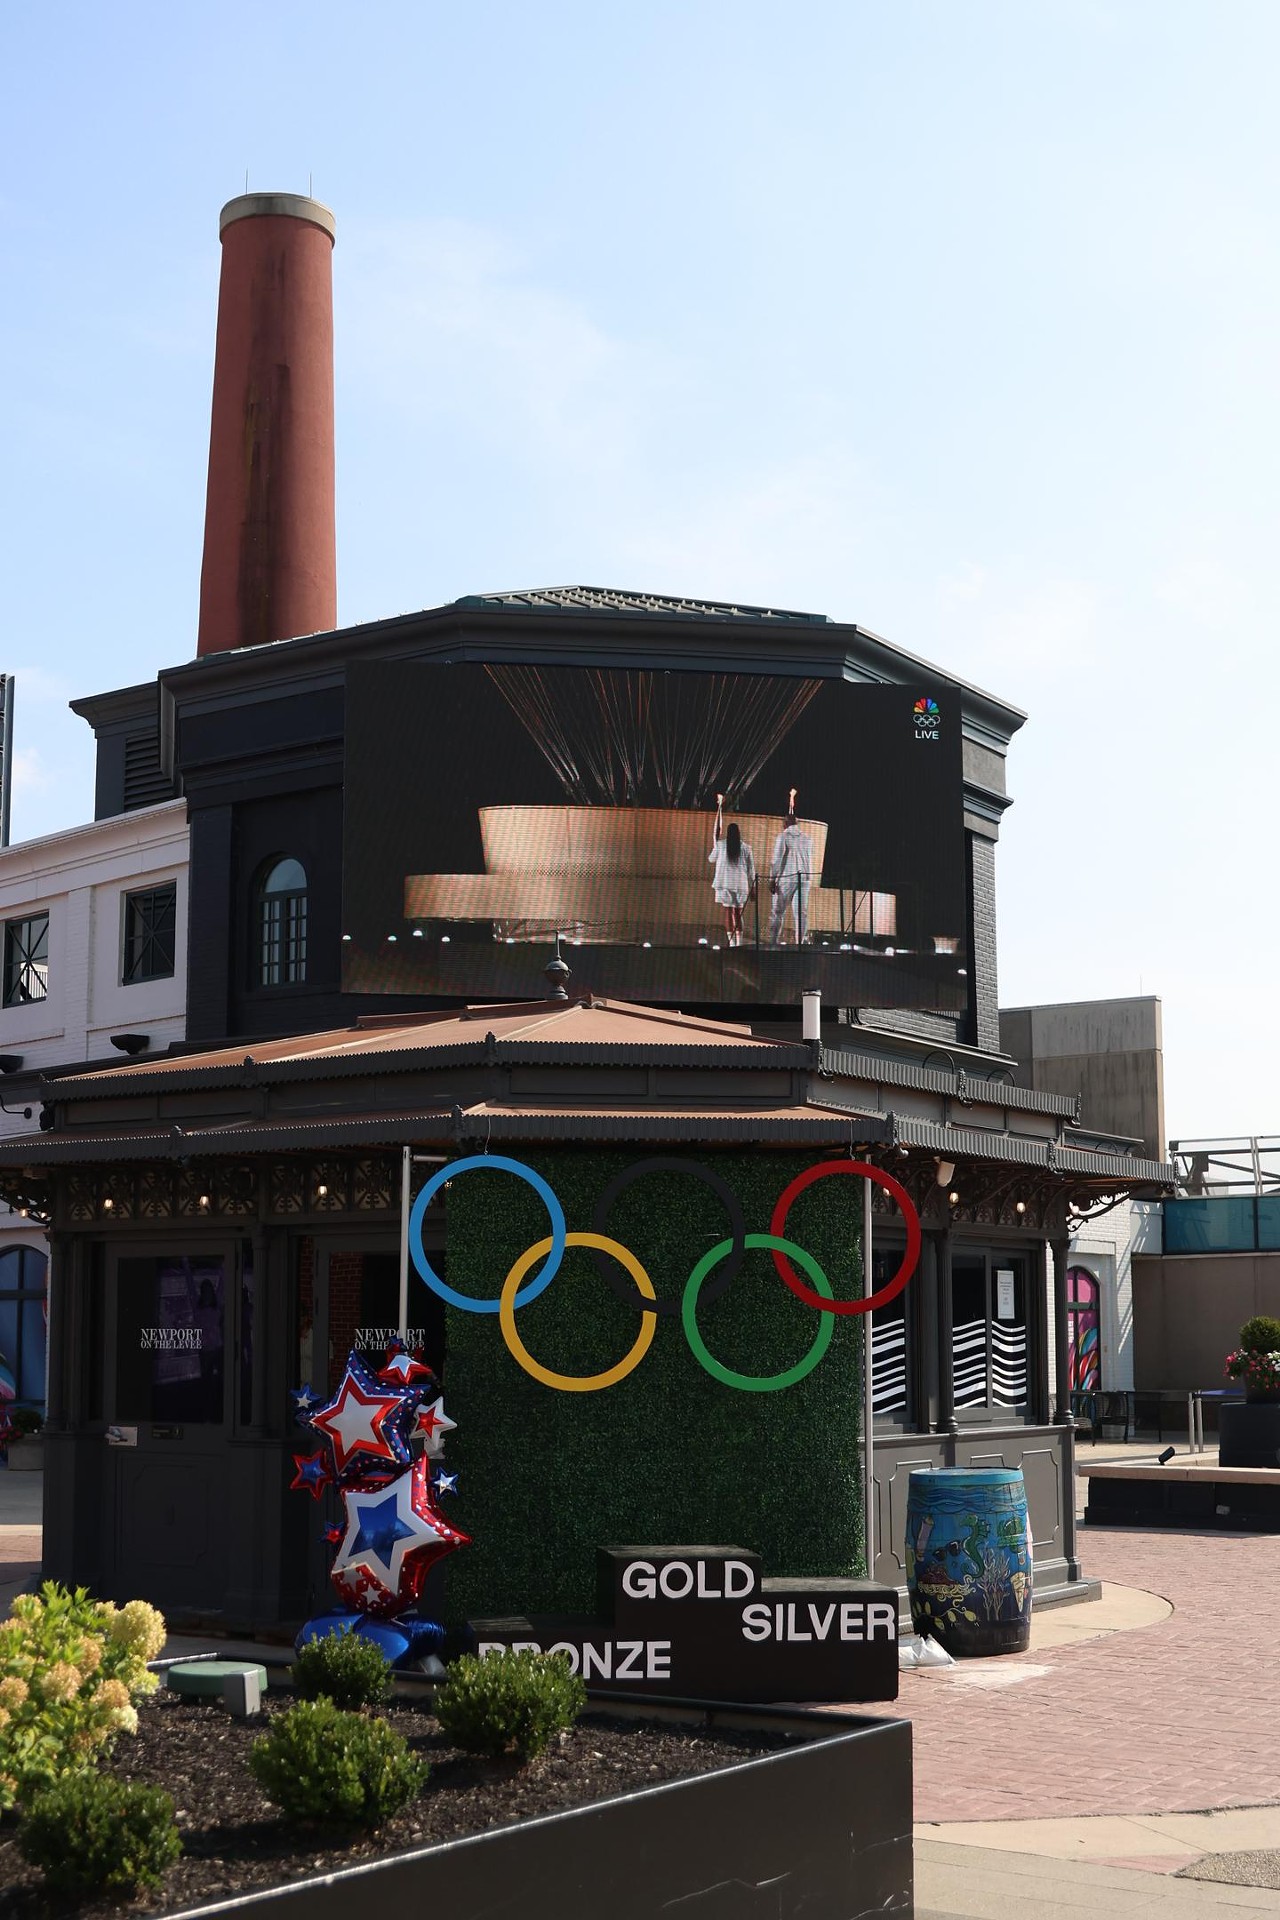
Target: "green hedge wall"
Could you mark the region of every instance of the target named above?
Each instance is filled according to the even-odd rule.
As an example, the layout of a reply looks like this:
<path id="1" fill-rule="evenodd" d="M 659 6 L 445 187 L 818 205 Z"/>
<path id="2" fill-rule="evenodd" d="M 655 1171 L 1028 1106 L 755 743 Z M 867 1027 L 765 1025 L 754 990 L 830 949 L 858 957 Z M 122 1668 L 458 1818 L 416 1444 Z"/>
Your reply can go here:
<path id="1" fill-rule="evenodd" d="M 461 1473 L 459 1493 L 448 1509 L 474 1540 L 447 1563 L 449 1619 L 594 1609 L 596 1547 L 609 1544 L 734 1544 L 758 1550 L 771 1576 L 861 1574 L 861 1317 L 838 1319 L 827 1355 L 800 1384 L 774 1393 L 740 1392 L 713 1379 L 690 1353 L 679 1319 L 661 1319 L 646 1357 L 622 1384 L 596 1393 L 564 1393 L 537 1383 L 509 1355 L 496 1317 L 448 1308 L 446 1405 L 460 1426 L 448 1443 L 449 1464 Z M 635 1342 L 640 1318 L 607 1287 L 587 1249 L 569 1248 L 557 1279 L 518 1316 L 522 1340 L 540 1363 L 567 1374 L 596 1372 L 617 1362 Z M 706 1184 L 672 1169 L 643 1176 L 619 1197 L 603 1230 L 639 1255 L 660 1297 L 678 1299 L 695 1261 L 730 1232 L 721 1204 Z M 451 1285 L 474 1296 L 496 1296 L 515 1258 L 551 1229 L 533 1189 L 509 1174 L 478 1171 L 450 1183 L 445 1193 L 448 1274 Z M 792 1365 L 807 1352 L 819 1329 L 818 1314 L 783 1287 L 767 1250 L 749 1251 L 734 1286 L 699 1313 L 699 1326 L 712 1355 L 744 1374 L 768 1374 Z M 860 1295 L 861 1181 L 833 1177 L 809 1187 L 792 1208 L 787 1235 L 817 1259 L 839 1298 Z M 525 1156 L 559 1195 L 570 1232 L 591 1230 L 597 1198 L 615 1175 L 643 1155 L 576 1148 Z M 776 1195 L 814 1156 L 762 1150 L 691 1155 L 712 1165 L 741 1199 L 747 1232 L 767 1232 Z"/>

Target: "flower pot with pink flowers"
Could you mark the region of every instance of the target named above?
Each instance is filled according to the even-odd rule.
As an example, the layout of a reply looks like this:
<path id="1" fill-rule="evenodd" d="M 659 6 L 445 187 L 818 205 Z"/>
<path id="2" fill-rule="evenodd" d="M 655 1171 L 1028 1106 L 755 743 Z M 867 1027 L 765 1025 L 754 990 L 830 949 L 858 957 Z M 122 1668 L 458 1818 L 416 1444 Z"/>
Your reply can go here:
<path id="1" fill-rule="evenodd" d="M 1244 1387 L 1246 1401 L 1253 1404 L 1280 1404 L 1280 1319 L 1268 1316 L 1255 1316 L 1242 1325 L 1239 1347 L 1226 1357 L 1226 1375 Z"/>

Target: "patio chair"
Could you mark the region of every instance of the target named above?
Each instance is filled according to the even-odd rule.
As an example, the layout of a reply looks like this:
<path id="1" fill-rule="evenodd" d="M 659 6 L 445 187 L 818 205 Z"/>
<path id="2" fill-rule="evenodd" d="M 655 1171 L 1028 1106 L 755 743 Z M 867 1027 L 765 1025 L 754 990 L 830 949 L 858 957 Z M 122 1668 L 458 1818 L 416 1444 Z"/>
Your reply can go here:
<path id="1" fill-rule="evenodd" d="M 1093 1426 L 1097 1438 L 1106 1424 L 1123 1424 L 1123 1439 L 1126 1444 L 1130 1437 L 1131 1411 L 1131 1396 L 1126 1390 L 1096 1392 L 1094 1396 Z"/>

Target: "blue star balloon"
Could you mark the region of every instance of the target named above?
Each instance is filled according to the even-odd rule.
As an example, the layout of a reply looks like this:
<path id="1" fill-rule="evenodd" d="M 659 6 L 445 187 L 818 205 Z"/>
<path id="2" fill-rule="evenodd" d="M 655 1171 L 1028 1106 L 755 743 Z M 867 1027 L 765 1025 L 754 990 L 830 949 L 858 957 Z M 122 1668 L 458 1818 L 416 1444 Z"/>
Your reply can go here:
<path id="1" fill-rule="evenodd" d="M 333 1480 L 324 1451 L 320 1450 L 312 1455 L 292 1454 L 296 1470 L 294 1479 L 290 1483 L 291 1489 L 302 1489 L 311 1492 L 313 1498 L 318 1499 L 322 1496 L 325 1486 Z"/>
<path id="2" fill-rule="evenodd" d="M 308 1382 L 299 1388 L 291 1391 L 290 1396 L 294 1406 L 295 1417 L 299 1424 L 309 1425 L 311 1412 L 322 1404 L 321 1397 L 315 1393 Z"/>

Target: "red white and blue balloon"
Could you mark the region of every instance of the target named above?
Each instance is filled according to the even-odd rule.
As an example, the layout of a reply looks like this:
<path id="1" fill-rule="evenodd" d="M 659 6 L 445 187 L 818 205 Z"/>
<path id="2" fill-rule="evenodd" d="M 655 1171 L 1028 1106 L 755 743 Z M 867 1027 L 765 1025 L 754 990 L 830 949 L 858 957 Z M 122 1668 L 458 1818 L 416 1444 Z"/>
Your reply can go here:
<path id="1" fill-rule="evenodd" d="M 391 1483 L 343 1491 L 347 1526 L 331 1571 L 331 1582 L 347 1606 L 376 1615 L 395 1615 L 416 1603 L 428 1571 L 437 1561 L 467 1542 L 469 1537 L 448 1523 L 435 1505 L 428 1460 L 423 1457 Z"/>
<path id="2" fill-rule="evenodd" d="M 319 1498 L 333 1485 L 343 1502 L 345 1525 L 326 1527 L 325 1538 L 338 1547 L 330 1578 L 347 1610 L 307 1622 L 298 1644 L 325 1632 L 349 1631 L 353 1620 L 381 1621 L 379 1632 L 410 1648 L 421 1642 L 422 1621 L 387 1623 L 415 1605 L 431 1567 L 470 1538 L 443 1518 L 436 1496 L 455 1492 L 458 1478 L 439 1467 L 446 1435 L 457 1427 L 446 1414 L 437 1378 L 421 1358 L 398 1341 L 391 1344 L 382 1367 L 371 1368 L 356 1349 L 351 1352 L 336 1390 L 326 1402 L 307 1384 L 292 1393 L 295 1418 L 323 1443 L 318 1452 L 293 1454 L 295 1471 L 291 1486 Z"/>

